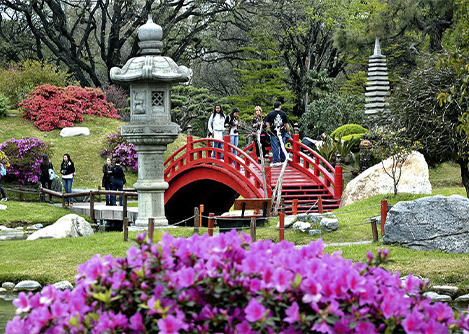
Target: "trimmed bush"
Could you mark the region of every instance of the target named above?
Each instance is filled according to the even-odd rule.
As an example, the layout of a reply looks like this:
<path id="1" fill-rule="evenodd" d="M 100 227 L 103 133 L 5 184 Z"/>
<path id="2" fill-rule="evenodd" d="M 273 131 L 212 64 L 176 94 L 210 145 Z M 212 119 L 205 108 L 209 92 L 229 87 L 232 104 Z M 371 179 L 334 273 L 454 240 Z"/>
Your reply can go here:
<path id="1" fill-rule="evenodd" d="M 8 98 L 4 95 L 0 93 L 0 118 L 3 117 L 5 117 L 10 109 L 10 104 Z"/>
<path id="2" fill-rule="evenodd" d="M 335 139 L 342 137 L 342 140 L 345 140 L 344 137 L 349 135 L 356 134 L 363 134 L 367 132 L 368 130 L 360 125 L 356 124 L 346 124 L 342 126 L 341 126 L 332 132 L 330 136 Z"/>
<path id="3" fill-rule="evenodd" d="M 42 156 L 45 154 L 52 156 L 50 148 L 46 143 L 39 139 L 34 137 L 27 137 L 19 140 L 11 139 L 1 144 L 0 145 L 0 152 L 3 151 L 9 161 L 9 166 L 6 165 L 7 175 L 5 176 L 6 180 L 16 181 L 22 184 L 33 183 L 37 183 L 40 175 L 40 164 L 42 160 Z"/>
<path id="4" fill-rule="evenodd" d="M 297 250 L 294 244 L 283 241 L 277 244 L 262 240 L 252 243 L 249 236 L 233 231 L 213 237 L 207 235 L 176 239 L 166 233 L 158 244 L 145 243 L 144 234 L 137 237 L 137 245 L 129 249 L 125 258 L 95 255 L 92 259 L 79 266 L 75 288 L 71 291 L 61 291 L 52 286 L 46 286 L 39 294 L 21 292 L 13 304 L 17 307 L 16 316 L 6 325 L 6 334 L 31 332 L 40 333 L 239 333 L 247 334 L 262 333 L 402 333 L 443 333 L 469 330 L 469 316 L 460 315 L 457 319 L 448 305 L 440 302 L 433 303 L 421 294 L 427 284 L 410 275 L 404 283 L 398 275 L 373 265 L 373 254 L 368 253 L 368 264 L 354 263 L 341 257 L 338 253 L 324 255 L 322 239 Z M 387 250 L 379 250 L 376 263 L 386 260 Z"/>
<path id="5" fill-rule="evenodd" d="M 5 69 L 0 69 L 0 93 L 3 93 L 7 97 L 14 108 L 31 92 L 38 86 L 46 84 L 63 87 L 75 83 L 71 81 L 71 75 L 66 71 L 60 69 L 56 66 L 45 61 L 43 62 L 28 59 L 18 63 L 12 63 Z"/>
<path id="6" fill-rule="evenodd" d="M 132 169 L 133 171 L 137 171 L 138 167 L 138 155 L 133 144 L 128 142 L 124 138 L 119 132 L 110 134 L 102 139 L 100 155 L 104 158 L 110 157 L 111 159 L 120 158 L 122 161 L 122 165 Z"/>
<path id="7" fill-rule="evenodd" d="M 35 126 L 43 131 L 49 131 L 54 129 L 74 126 L 74 122 L 83 122 L 82 114 L 88 115 L 121 119 L 112 103 L 107 102 L 104 94 L 100 89 L 90 88 L 83 88 L 75 86 L 61 87 L 57 87 L 49 85 L 41 85 L 28 95 L 26 99 L 20 103 L 20 107 L 23 111 L 23 118 L 27 120 L 33 121 Z"/>

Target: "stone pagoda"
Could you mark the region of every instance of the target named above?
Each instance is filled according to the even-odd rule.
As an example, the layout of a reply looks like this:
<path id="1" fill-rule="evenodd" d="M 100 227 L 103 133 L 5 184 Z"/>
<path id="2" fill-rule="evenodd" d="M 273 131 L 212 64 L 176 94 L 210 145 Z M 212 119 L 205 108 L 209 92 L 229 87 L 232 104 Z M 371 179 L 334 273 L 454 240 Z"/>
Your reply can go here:
<path id="1" fill-rule="evenodd" d="M 390 90 L 388 77 L 386 56 L 382 55 L 378 37 L 375 41 L 374 53 L 369 59 L 369 64 L 366 90 L 365 97 L 365 114 L 372 116 L 383 112 L 388 105 L 389 90 Z"/>
<path id="2" fill-rule="evenodd" d="M 189 80 L 190 74 L 189 69 L 183 66 L 179 66 L 170 58 L 161 55 L 162 39 L 163 34 L 160 26 L 152 22 L 151 15 L 146 23 L 138 29 L 139 46 L 141 50 L 140 56 L 129 59 L 122 69 L 115 67 L 110 70 L 110 77 L 113 82 L 130 84 L 130 121 L 122 127 L 121 134 L 128 141 L 133 143 L 138 154 L 138 180 L 134 186 L 138 193 L 138 217 L 135 223 L 137 227 L 148 227 L 148 219 L 153 217 L 155 225 L 168 225 L 164 209 L 164 192 L 168 187 L 168 183 L 164 181 L 164 153 L 168 144 L 174 141 L 178 136 L 180 127 L 170 120 L 171 102 L 170 95 L 172 84 Z"/>

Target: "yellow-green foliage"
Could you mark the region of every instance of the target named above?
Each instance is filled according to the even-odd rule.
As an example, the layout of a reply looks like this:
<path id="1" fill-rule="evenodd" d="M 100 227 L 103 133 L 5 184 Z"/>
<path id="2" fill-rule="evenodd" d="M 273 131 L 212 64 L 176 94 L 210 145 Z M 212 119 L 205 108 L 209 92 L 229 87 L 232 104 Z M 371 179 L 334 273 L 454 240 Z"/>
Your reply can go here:
<path id="1" fill-rule="evenodd" d="M 49 63 L 46 61 L 42 62 L 28 59 L 18 63 L 12 63 L 6 68 L 0 70 L 0 93 L 6 96 L 13 107 L 15 107 L 23 100 L 26 95 L 40 85 L 47 84 L 55 86 L 63 87 L 73 83 L 70 79 L 70 74 L 54 65 Z"/>
<path id="2" fill-rule="evenodd" d="M 363 134 L 367 132 L 368 130 L 360 125 L 356 124 L 346 124 L 341 126 L 332 132 L 331 135 L 332 138 L 337 139 L 341 136 L 344 141 L 343 137 L 354 134 Z"/>

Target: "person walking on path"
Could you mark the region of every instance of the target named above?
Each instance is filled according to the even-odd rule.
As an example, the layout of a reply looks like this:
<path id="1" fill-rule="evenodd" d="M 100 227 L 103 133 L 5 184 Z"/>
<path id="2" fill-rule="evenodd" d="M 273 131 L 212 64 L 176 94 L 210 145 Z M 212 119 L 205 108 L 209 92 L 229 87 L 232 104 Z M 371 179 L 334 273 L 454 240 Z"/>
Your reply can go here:
<path id="1" fill-rule="evenodd" d="M 218 140 L 223 141 L 224 129 L 225 119 L 225 115 L 223 114 L 221 105 L 215 105 L 212 113 L 208 121 L 208 129 L 210 134 L 214 139 Z M 223 149 L 223 143 L 213 141 L 213 148 Z M 215 158 L 215 153 L 216 152 L 212 151 L 212 158 Z M 221 157 L 223 160 L 223 153 Z"/>
<path id="2" fill-rule="evenodd" d="M 2 162 L 1 164 L 0 162 L 0 190 L 2 197 L 0 200 L 1 201 L 6 201 L 8 200 L 4 190 L 1 183 L 1 179 L 6 175 L 6 169 Z"/>
<path id="3" fill-rule="evenodd" d="M 40 178 L 40 182 L 42 186 L 42 188 L 51 190 L 52 188 L 52 183 L 55 177 L 54 169 L 53 165 L 48 156 L 48 155 L 44 154 L 42 157 L 42 161 L 40 165 L 40 171 L 41 173 Z M 42 192 L 40 196 L 41 202 L 45 202 L 45 194 L 43 193 Z M 51 193 L 50 195 L 49 193 L 49 202 L 50 204 L 54 204 Z"/>
<path id="4" fill-rule="evenodd" d="M 68 153 L 65 153 L 63 157 L 63 162 L 62 160 L 60 172 L 62 176 L 62 180 L 65 191 L 65 193 L 72 193 L 72 189 L 75 172 L 75 166 Z M 66 206 L 73 207 L 73 198 L 71 197 L 67 197 L 66 200 Z"/>
<path id="5" fill-rule="evenodd" d="M 262 109 L 260 106 L 256 106 L 254 110 L 254 115 L 252 123 L 253 130 L 252 131 L 252 139 L 256 146 L 256 154 L 259 159 L 261 155 L 265 157 L 267 150 L 268 145 L 266 131 L 265 118 L 262 113 Z M 260 135 L 260 147 L 257 139 L 257 135 L 259 130 L 261 130 Z"/>
<path id="6" fill-rule="evenodd" d="M 121 166 L 121 160 L 120 158 L 116 158 L 115 164 L 113 167 L 112 171 L 111 186 L 113 191 L 123 191 L 123 187 L 125 183 L 125 176 L 123 168 Z M 110 197 L 112 206 L 116 206 L 116 195 L 111 195 Z M 119 195 L 119 202 L 121 207 L 123 205 L 122 201 L 123 197 L 122 195 Z"/>
<path id="7" fill-rule="evenodd" d="M 237 147 L 239 142 L 239 129 L 240 123 L 238 118 L 239 114 L 239 110 L 236 106 L 232 111 L 230 115 L 225 118 L 225 125 L 228 125 L 230 130 L 230 142 L 232 145 Z M 231 148 L 233 154 L 237 155 L 237 151 L 233 148 Z"/>
<path id="8" fill-rule="evenodd" d="M 269 113 L 266 118 L 266 122 L 267 130 L 270 136 L 272 151 L 272 167 L 280 166 L 283 161 L 285 161 L 286 157 L 280 144 L 279 137 L 280 137 L 285 145 L 286 141 L 287 133 L 290 137 L 290 130 L 289 121 L 286 113 L 281 110 L 281 102 L 278 101 L 274 103 L 274 110 Z"/>
<path id="9" fill-rule="evenodd" d="M 102 188 L 103 186 L 105 190 L 111 190 L 111 184 L 112 170 L 113 168 L 111 158 L 107 157 L 105 165 L 104 163 L 102 170 L 103 171 L 102 184 Z M 106 194 L 105 197 L 106 202 L 106 206 L 112 205 L 111 204 L 110 199 L 110 195 Z"/>

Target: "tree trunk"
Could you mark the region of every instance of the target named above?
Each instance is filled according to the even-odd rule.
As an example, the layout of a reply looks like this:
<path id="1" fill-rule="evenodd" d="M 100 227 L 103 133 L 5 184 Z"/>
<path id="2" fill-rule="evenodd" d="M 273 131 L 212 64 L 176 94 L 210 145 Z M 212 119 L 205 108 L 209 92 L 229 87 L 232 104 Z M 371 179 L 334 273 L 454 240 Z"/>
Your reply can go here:
<path id="1" fill-rule="evenodd" d="M 469 160 L 468 158 L 459 158 L 457 162 L 460 166 L 461 172 L 462 182 L 466 190 L 466 195 L 469 199 L 469 170 L 468 166 Z"/>

